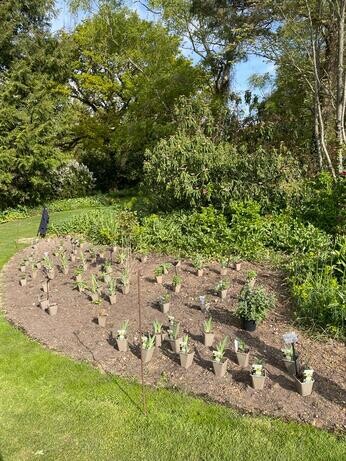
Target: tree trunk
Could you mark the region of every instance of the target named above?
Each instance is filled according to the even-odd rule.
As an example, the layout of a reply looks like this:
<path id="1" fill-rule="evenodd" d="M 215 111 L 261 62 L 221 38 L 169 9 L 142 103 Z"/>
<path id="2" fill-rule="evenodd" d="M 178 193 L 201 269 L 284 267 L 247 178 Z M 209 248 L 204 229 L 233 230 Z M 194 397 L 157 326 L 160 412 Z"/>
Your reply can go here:
<path id="1" fill-rule="evenodd" d="M 336 7 L 338 9 L 337 13 L 338 19 L 338 61 L 337 84 L 336 107 L 336 125 L 338 149 L 338 170 L 340 174 L 343 170 L 343 155 L 345 138 L 344 140 L 344 116 L 345 110 L 344 106 L 345 100 L 345 87 L 344 56 L 345 36 L 344 38 L 345 30 L 345 18 L 346 0 L 338 0 Z"/>

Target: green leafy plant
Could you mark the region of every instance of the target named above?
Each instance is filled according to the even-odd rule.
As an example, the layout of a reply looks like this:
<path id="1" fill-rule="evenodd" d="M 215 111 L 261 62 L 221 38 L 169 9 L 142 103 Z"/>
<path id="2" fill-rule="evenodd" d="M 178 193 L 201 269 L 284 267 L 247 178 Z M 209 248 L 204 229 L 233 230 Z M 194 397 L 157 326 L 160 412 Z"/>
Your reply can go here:
<path id="1" fill-rule="evenodd" d="M 204 320 L 203 327 L 203 331 L 206 333 L 211 333 L 212 331 L 212 317 L 209 317 L 205 322 Z"/>
<path id="2" fill-rule="evenodd" d="M 229 258 L 225 257 L 221 257 L 219 261 L 222 268 L 225 269 L 228 267 L 229 263 Z"/>
<path id="3" fill-rule="evenodd" d="M 100 289 L 100 287 L 97 279 L 95 275 L 93 274 L 91 277 L 91 283 L 89 288 L 90 292 L 94 294 L 98 294 Z"/>
<path id="4" fill-rule="evenodd" d="M 254 364 L 252 364 L 251 369 L 251 374 L 258 376 L 263 376 L 265 373 L 264 367 L 264 363 L 262 359 L 257 358 Z"/>
<path id="5" fill-rule="evenodd" d="M 162 265 L 158 266 L 154 269 L 154 275 L 157 277 L 162 276 L 164 273 L 164 269 Z"/>
<path id="6" fill-rule="evenodd" d="M 252 320 L 258 322 L 263 321 L 266 317 L 269 310 L 274 307 L 275 303 L 275 299 L 274 295 L 268 293 L 262 288 L 253 289 L 249 289 L 246 285 L 242 290 L 237 305 L 236 312 L 235 312 L 238 317 L 247 320 Z"/>
<path id="7" fill-rule="evenodd" d="M 176 286 L 181 285 L 182 281 L 182 277 L 177 275 L 174 275 L 172 281 L 173 288 L 174 287 L 178 287 Z"/>
<path id="8" fill-rule="evenodd" d="M 147 334 L 149 335 L 143 335 L 142 338 L 142 348 L 146 350 L 148 350 L 152 349 L 155 345 L 155 336 L 153 335 Z"/>
<path id="9" fill-rule="evenodd" d="M 236 352 L 246 353 L 249 349 L 245 342 L 241 339 L 237 338 L 235 340 L 236 348 Z"/>
<path id="10" fill-rule="evenodd" d="M 160 296 L 160 304 L 162 305 L 170 302 L 170 298 L 171 298 L 170 294 L 167 292 L 165 293 L 164 294 Z"/>
<path id="11" fill-rule="evenodd" d="M 88 286 L 85 281 L 81 280 L 79 280 L 74 282 L 74 288 L 79 289 L 77 290 L 81 292 L 88 288 Z"/>
<path id="12" fill-rule="evenodd" d="M 174 340 L 178 339 L 180 328 L 180 323 L 175 320 L 174 317 L 169 317 L 169 322 L 168 335 L 169 339 Z"/>
<path id="13" fill-rule="evenodd" d="M 130 281 L 130 274 L 128 269 L 126 268 L 124 269 L 123 269 L 120 275 L 120 280 L 122 285 L 124 286 L 128 286 Z"/>
<path id="14" fill-rule="evenodd" d="M 162 269 L 163 273 L 164 274 L 168 273 L 169 269 L 172 267 L 172 264 L 167 262 L 168 263 L 165 263 L 161 264 Z"/>
<path id="15" fill-rule="evenodd" d="M 226 336 L 216 345 L 216 349 L 213 352 L 213 358 L 215 362 L 222 362 L 224 358 L 225 353 L 228 342 L 228 336 Z"/>
<path id="16" fill-rule="evenodd" d="M 160 334 L 162 331 L 162 325 L 159 321 L 155 320 L 154 319 L 153 326 L 153 330 L 154 334 Z"/>
<path id="17" fill-rule="evenodd" d="M 62 269 L 64 272 L 68 269 L 69 265 L 68 259 L 66 254 L 64 252 L 60 257 L 60 265 Z"/>
<path id="18" fill-rule="evenodd" d="M 230 282 L 227 280 L 223 280 L 223 279 L 219 281 L 215 287 L 215 291 L 219 293 L 220 292 L 229 288 L 230 286 Z"/>
<path id="19" fill-rule="evenodd" d="M 107 262 L 106 260 L 102 266 L 102 272 L 107 273 L 109 273 L 112 269 L 112 265 L 111 261 L 107 260 Z"/>
<path id="20" fill-rule="evenodd" d="M 193 261 L 193 265 L 196 270 L 201 270 L 203 268 L 204 264 L 204 260 L 202 256 L 198 254 L 199 255 L 196 255 Z"/>
<path id="21" fill-rule="evenodd" d="M 190 351 L 190 339 L 188 335 L 184 335 L 180 344 L 180 351 L 185 354 L 188 354 Z"/>
<path id="22" fill-rule="evenodd" d="M 257 272 L 252 270 L 247 272 L 246 279 L 248 282 L 255 279 L 257 276 Z"/>
<path id="23" fill-rule="evenodd" d="M 111 278 L 110 278 L 107 284 L 107 286 L 108 292 L 110 296 L 114 296 L 116 293 L 117 286 L 116 281 L 115 279 Z"/>
<path id="24" fill-rule="evenodd" d="M 49 256 L 44 256 L 42 262 L 43 266 L 46 271 L 49 271 L 53 269 L 53 264 Z"/>

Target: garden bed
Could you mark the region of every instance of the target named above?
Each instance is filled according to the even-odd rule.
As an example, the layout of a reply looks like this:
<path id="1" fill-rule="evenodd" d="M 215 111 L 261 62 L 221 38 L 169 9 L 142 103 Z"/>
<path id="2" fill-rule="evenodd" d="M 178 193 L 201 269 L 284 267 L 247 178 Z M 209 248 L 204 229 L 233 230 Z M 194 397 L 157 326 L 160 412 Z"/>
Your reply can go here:
<path id="1" fill-rule="evenodd" d="M 198 278 L 190 261 L 183 261 L 178 270 L 183 279 L 181 293 L 171 293 L 171 305 L 169 315 L 173 315 L 181 324 L 182 331 L 189 334 L 195 355 L 193 365 L 187 371 L 180 366 L 178 355 L 172 352 L 166 340 L 160 348 L 155 350 L 153 359 L 144 369 L 146 383 L 156 386 L 174 387 L 239 409 L 245 412 L 265 414 L 307 422 L 317 426 L 341 430 L 345 428 L 346 391 L 344 382 L 345 372 L 345 345 L 332 340 L 317 342 L 293 326 L 290 304 L 281 273 L 267 267 L 243 262 L 240 273 L 228 268 L 227 277 L 220 277 L 218 263 L 208 264 L 203 276 Z M 51 281 L 50 300 L 58 304 L 58 313 L 53 318 L 37 306 L 44 295 L 40 288 L 45 278 L 41 269 L 35 281 L 28 278 L 26 287 L 19 286 L 21 260 L 33 252 L 38 259 L 46 252 L 52 253 L 62 240 L 43 240 L 33 248 L 28 248 L 12 258 L 3 271 L 3 301 L 6 317 L 30 336 L 51 348 L 79 360 L 86 360 L 106 371 L 118 375 L 140 379 L 140 334 L 138 327 L 137 270 L 141 269 L 141 292 L 144 332 L 152 330 L 152 323 L 155 319 L 167 326 L 168 322 L 167 315 L 162 313 L 157 304 L 159 297 L 170 289 L 174 268 L 165 276 L 163 285 L 155 284 L 154 269 L 160 264 L 168 261 L 173 262 L 173 258 L 151 255 L 145 263 L 133 258 L 130 291 L 126 296 L 118 291 L 116 304 L 111 305 L 103 298 L 100 305 L 91 304 L 86 293 L 79 293 L 73 286 L 73 271 L 65 276 L 56 269 L 56 277 Z M 248 270 L 257 270 L 257 283 L 275 293 L 277 298 L 276 307 L 253 334 L 241 330 L 239 321 L 233 313 Z M 312 396 L 302 397 L 296 392 L 293 379 L 286 373 L 282 360 L 282 335 L 292 329 L 298 333 L 299 340 L 298 351 L 315 371 L 315 383 Z M 212 366 L 212 349 L 203 345 L 202 328 L 206 315 L 201 312 L 198 300 L 200 295 L 208 295 L 210 302 L 210 314 L 213 319 L 216 342 L 228 334 L 230 341 L 226 354 L 229 360 L 228 371 L 224 378 L 215 378 Z M 250 364 L 256 356 L 264 359 L 268 377 L 263 391 L 254 391 L 250 386 L 249 370 L 240 368 L 236 363 L 233 342 L 236 337 L 243 339 L 250 348 Z M 118 329 L 123 321 L 129 319 L 129 352 L 116 351 L 111 333 Z M 214 288 L 221 278 L 230 279 L 230 288 L 226 299 L 222 300 L 214 294 Z M 101 307 L 107 310 L 107 324 L 104 329 L 97 324 L 97 315 Z M 92 274 L 100 274 L 100 263 L 89 265 L 86 278 L 89 282 Z M 120 265 L 113 262 L 113 277 L 120 274 Z M 64 247 L 69 250 L 70 240 L 64 240 Z M 78 265 L 78 261 L 70 264 L 72 269 Z"/>

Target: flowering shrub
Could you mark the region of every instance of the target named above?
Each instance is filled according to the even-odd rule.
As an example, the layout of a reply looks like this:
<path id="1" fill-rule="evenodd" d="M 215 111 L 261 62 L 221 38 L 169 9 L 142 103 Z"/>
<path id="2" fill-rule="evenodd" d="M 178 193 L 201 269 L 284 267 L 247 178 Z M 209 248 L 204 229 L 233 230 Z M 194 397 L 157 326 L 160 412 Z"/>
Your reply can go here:
<path id="1" fill-rule="evenodd" d="M 51 175 L 54 193 L 56 197 L 65 198 L 81 197 L 90 194 L 94 188 L 95 182 L 93 175 L 90 171 L 87 166 L 75 160 L 71 160 L 70 162 L 61 166 L 52 172 Z"/>

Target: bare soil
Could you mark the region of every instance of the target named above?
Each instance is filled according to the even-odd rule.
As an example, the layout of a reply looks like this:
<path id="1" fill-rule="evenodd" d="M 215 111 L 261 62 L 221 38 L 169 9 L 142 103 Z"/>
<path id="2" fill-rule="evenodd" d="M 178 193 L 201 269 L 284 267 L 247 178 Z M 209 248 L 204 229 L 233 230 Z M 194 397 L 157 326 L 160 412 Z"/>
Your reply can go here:
<path id="1" fill-rule="evenodd" d="M 220 276 L 218 263 L 209 263 L 203 276 L 199 278 L 189 261 L 183 261 L 177 270 L 183 279 L 181 292 L 175 295 L 171 290 L 171 281 L 176 269 L 170 269 L 162 285 L 155 283 L 153 271 L 155 267 L 164 262 L 174 262 L 173 258 L 151 254 L 145 264 L 133 257 L 130 292 L 126 296 L 118 291 L 116 304 L 111 306 L 106 298 L 98 305 L 92 304 L 87 293 L 80 293 L 74 288 L 73 271 L 80 262 L 70 263 L 70 275 L 64 275 L 56 268 L 56 275 L 50 285 L 50 302 L 58 304 L 58 313 L 54 318 L 39 308 L 39 301 L 47 297 L 40 287 L 46 276 L 41 269 L 34 281 L 29 275 L 26 287 L 21 287 L 19 281 L 22 275 L 19 267 L 24 257 L 34 253 L 35 258 L 41 258 L 47 251 L 57 266 L 58 260 L 52 254 L 62 242 L 69 254 L 71 247 L 70 240 L 47 239 L 15 255 L 2 271 L 2 288 L 5 314 L 8 320 L 48 347 L 78 360 L 86 360 L 108 372 L 126 377 L 140 378 L 140 334 L 139 330 L 137 274 L 140 269 L 143 332 L 151 331 L 155 319 L 168 326 L 168 317 L 158 307 L 158 298 L 167 291 L 171 293 L 171 306 L 169 314 L 174 316 L 181 324 L 181 331 L 190 335 L 192 348 L 195 352 L 194 362 L 187 371 L 180 366 L 179 355 L 172 352 L 168 342 L 164 341 L 161 348 L 155 350 L 153 360 L 145 366 L 145 383 L 155 386 L 174 387 L 232 407 L 247 413 L 262 414 L 295 420 L 334 430 L 345 430 L 346 424 L 345 345 L 334 340 L 316 341 L 294 325 L 291 305 L 281 272 L 268 267 L 244 262 L 240 272 L 229 269 L 226 277 Z M 234 312 L 238 296 L 245 282 L 248 270 L 256 270 L 258 274 L 256 283 L 275 293 L 277 300 L 276 306 L 265 321 L 252 333 L 242 330 Z M 286 371 L 282 361 L 282 334 L 293 330 L 299 335 L 298 351 L 304 363 L 308 363 L 315 371 L 315 382 L 312 396 L 302 397 L 296 392 L 293 379 Z M 202 325 L 206 317 L 199 307 L 199 296 L 205 294 L 209 297 L 216 339 L 214 344 L 226 335 L 231 339 L 227 352 L 228 362 L 228 372 L 224 378 L 216 378 L 212 366 L 212 348 L 204 347 L 202 337 Z M 244 340 L 250 349 L 250 365 L 256 357 L 264 358 L 267 375 L 264 391 L 256 391 L 251 388 L 249 369 L 241 369 L 237 364 L 232 341 L 237 337 Z M 125 353 L 116 350 L 112 333 L 117 330 L 125 319 L 129 319 L 129 351 Z M 230 289 L 226 300 L 222 300 L 214 294 L 214 287 L 221 278 L 230 280 Z M 90 284 L 91 274 L 100 275 L 102 261 L 93 264 L 89 262 L 85 280 Z M 106 328 L 100 327 L 96 319 L 101 308 L 105 308 L 108 313 Z M 113 261 L 113 278 L 120 275 L 121 265 Z M 83 253 L 88 257 L 88 244 Z M 105 257 L 110 258 L 110 253 L 106 250 Z"/>

